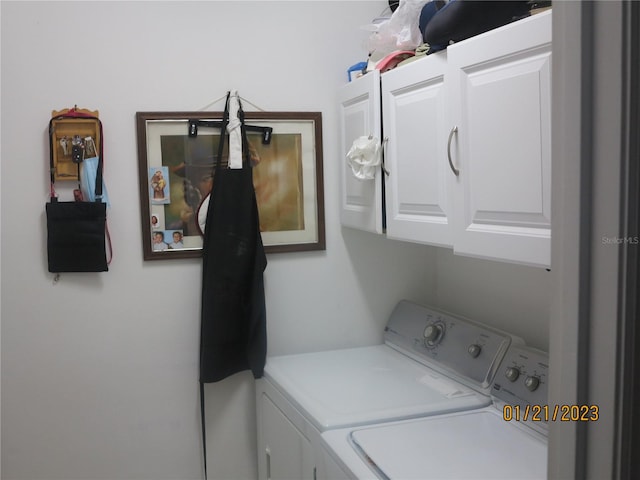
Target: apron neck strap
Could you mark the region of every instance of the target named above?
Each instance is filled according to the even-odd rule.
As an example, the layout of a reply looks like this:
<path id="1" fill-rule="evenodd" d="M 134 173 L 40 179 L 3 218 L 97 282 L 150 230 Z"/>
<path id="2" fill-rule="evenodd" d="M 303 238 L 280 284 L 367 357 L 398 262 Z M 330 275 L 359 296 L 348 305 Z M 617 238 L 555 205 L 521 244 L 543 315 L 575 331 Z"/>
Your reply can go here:
<path id="1" fill-rule="evenodd" d="M 227 127 L 229 123 L 229 111 L 231 94 L 230 90 L 227 94 L 223 116 L 217 155 L 215 162 L 215 169 L 216 171 L 222 168 L 222 157 L 226 134 Z M 247 131 L 245 123 L 245 116 L 239 96 L 238 99 L 238 116 L 241 126 L 241 130 L 243 158 L 243 168 L 250 167 L 250 154 L 247 136 Z"/>
<path id="2" fill-rule="evenodd" d="M 227 92 L 226 100 L 225 105 L 222 122 L 218 147 L 217 157 L 215 159 L 216 163 L 215 167 L 216 171 L 222 168 L 222 156 L 225 139 L 226 135 L 226 131 L 229 121 L 229 112 L 230 92 Z"/>

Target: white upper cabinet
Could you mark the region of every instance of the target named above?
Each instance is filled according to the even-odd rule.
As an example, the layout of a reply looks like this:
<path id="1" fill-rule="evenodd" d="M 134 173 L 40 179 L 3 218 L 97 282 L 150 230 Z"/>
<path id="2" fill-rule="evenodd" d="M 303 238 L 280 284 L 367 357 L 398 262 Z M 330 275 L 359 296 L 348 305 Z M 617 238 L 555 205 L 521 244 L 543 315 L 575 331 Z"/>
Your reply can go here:
<path id="1" fill-rule="evenodd" d="M 355 138 L 362 135 L 380 135 L 388 139 L 383 158 L 387 173 L 378 172 L 381 181 L 367 182 L 356 180 L 343 158 L 341 221 L 343 225 L 381 233 L 386 219 L 386 233 L 390 238 L 452 248 L 458 254 L 545 267 L 550 266 L 551 203 L 551 11 L 547 11 L 449 46 L 446 51 L 436 53 L 380 75 L 373 71 L 340 90 L 341 150 L 345 155 Z"/>
<path id="2" fill-rule="evenodd" d="M 385 155 L 385 165 L 388 173 L 385 186 L 387 235 L 392 238 L 441 246 L 452 246 L 453 241 L 451 222 L 451 194 L 447 176 L 449 167 L 446 160 L 447 134 L 450 122 L 448 94 L 445 80 L 447 67 L 446 51 L 413 62 L 386 73 L 382 76 L 383 130 L 387 140 Z"/>
<path id="3" fill-rule="evenodd" d="M 376 70 L 365 75 L 342 87 L 339 92 L 340 150 L 341 186 L 340 190 L 341 200 L 341 225 L 377 233 L 383 233 L 383 181 L 380 168 L 374 180 L 361 180 L 355 177 L 346 161 L 346 155 L 355 140 L 362 136 L 371 136 L 380 139 L 382 134 L 380 107 L 380 73 Z"/>
<path id="4" fill-rule="evenodd" d="M 451 76 L 453 121 L 451 128 L 458 127 L 451 146 L 454 167 L 460 170 L 455 180 L 454 198 L 455 210 L 454 249 L 456 253 L 540 266 L 550 266 L 551 208 L 551 12 L 546 12 L 511 24 L 448 48 L 448 60 Z"/>

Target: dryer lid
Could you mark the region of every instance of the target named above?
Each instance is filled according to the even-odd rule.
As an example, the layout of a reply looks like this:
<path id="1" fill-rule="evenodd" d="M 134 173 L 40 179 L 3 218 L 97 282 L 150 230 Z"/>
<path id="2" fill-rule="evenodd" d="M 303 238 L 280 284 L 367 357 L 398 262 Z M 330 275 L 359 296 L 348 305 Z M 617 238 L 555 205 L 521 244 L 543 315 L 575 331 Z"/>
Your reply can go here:
<path id="1" fill-rule="evenodd" d="M 544 437 L 527 428 L 505 421 L 495 409 L 490 408 L 362 429 L 351 432 L 350 439 L 359 453 L 369 459 L 369 465 L 381 478 L 411 480 L 478 478 L 505 479 L 546 479 L 547 457 L 547 442 Z"/>

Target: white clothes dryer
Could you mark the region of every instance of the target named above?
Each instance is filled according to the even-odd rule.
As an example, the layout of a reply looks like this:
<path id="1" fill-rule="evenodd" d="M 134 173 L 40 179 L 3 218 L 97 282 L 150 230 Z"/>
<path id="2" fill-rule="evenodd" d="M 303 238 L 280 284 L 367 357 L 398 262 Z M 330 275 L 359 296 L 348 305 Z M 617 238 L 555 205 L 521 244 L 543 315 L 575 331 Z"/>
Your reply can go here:
<path id="1" fill-rule="evenodd" d="M 428 307 L 402 300 L 392 312 L 384 333 L 384 344 L 366 347 L 272 357 L 267 358 L 264 377 L 256 381 L 258 452 L 259 479 L 317 479 L 330 478 L 322 448 L 321 434 L 327 431 L 482 408 L 491 405 L 490 389 L 493 379 L 510 344 L 521 340 L 476 322 Z"/>
<path id="2" fill-rule="evenodd" d="M 479 479 L 547 479 L 547 423 L 554 413 L 547 405 L 548 358 L 545 353 L 519 345 L 512 344 L 492 388 L 493 404 L 488 407 L 413 420 L 329 431 L 322 433 L 327 477 L 333 479 L 381 479 L 386 480 Z M 562 412 L 556 411 L 557 420 Z"/>

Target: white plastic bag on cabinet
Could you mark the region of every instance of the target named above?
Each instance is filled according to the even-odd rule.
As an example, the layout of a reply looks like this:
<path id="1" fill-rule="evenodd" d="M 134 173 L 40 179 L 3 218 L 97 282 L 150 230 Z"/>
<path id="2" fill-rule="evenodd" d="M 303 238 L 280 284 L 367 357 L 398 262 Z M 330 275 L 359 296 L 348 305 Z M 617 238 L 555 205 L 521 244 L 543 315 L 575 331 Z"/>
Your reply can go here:
<path id="1" fill-rule="evenodd" d="M 393 13 L 389 19 L 382 22 L 369 25 L 368 29 L 372 31 L 368 44 L 369 52 L 375 52 L 383 55 L 398 50 L 413 50 L 422 43 L 422 35 L 419 29 L 419 19 L 422 8 L 429 0 L 400 0 L 398 8 Z"/>
<path id="2" fill-rule="evenodd" d="M 381 163 L 381 144 L 378 138 L 373 136 L 362 136 L 355 139 L 350 149 L 346 155 L 347 163 L 351 168 L 354 176 L 361 180 L 372 180 L 376 177 L 376 172 Z"/>

